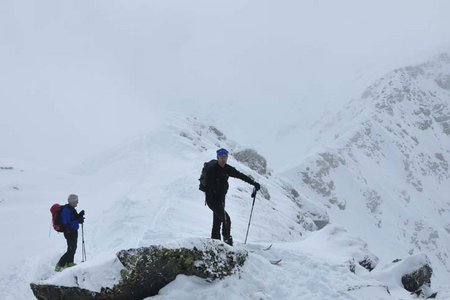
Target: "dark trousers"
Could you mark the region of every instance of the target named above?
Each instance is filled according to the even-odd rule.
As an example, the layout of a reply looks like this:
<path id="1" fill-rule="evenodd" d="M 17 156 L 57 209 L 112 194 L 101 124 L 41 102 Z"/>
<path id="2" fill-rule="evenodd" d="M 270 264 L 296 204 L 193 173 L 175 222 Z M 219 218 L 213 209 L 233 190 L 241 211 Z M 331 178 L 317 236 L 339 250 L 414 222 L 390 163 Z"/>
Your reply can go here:
<path id="1" fill-rule="evenodd" d="M 231 236 L 231 220 L 229 214 L 225 210 L 225 195 L 214 196 L 206 195 L 206 202 L 208 206 L 213 212 L 213 223 L 211 235 L 211 238 L 221 240 L 220 230 L 222 226 L 222 236 L 226 239 Z"/>
<path id="2" fill-rule="evenodd" d="M 68 263 L 73 263 L 74 261 L 74 257 L 77 247 L 77 243 L 78 233 L 79 232 L 76 231 L 72 232 L 67 232 L 69 233 L 64 232 L 64 236 L 67 242 L 67 250 L 65 254 L 61 257 L 57 265 L 64 266 Z"/>

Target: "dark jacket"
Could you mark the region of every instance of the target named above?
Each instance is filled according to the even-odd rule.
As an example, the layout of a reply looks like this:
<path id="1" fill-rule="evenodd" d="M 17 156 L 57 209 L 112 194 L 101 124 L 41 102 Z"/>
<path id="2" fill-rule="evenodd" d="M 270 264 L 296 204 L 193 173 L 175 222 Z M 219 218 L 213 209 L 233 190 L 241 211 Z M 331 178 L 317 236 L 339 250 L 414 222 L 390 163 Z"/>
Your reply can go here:
<path id="1" fill-rule="evenodd" d="M 229 186 L 228 182 L 228 178 L 231 177 L 238 178 L 252 185 L 255 182 L 251 178 L 240 172 L 233 167 L 227 164 L 223 168 L 217 163 L 209 167 L 206 171 L 206 180 L 207 194 L 220 195 L 224 195 L 227 193 Z"/>
<path id="2" fill-rule="evenodd" d="M 67 204 L 62 207 L 61 216 L 62 224 L 65 231 L 77 231 L 79 228 L 78 214 L 75 208 L 74 208 L 68 204 Z"/>

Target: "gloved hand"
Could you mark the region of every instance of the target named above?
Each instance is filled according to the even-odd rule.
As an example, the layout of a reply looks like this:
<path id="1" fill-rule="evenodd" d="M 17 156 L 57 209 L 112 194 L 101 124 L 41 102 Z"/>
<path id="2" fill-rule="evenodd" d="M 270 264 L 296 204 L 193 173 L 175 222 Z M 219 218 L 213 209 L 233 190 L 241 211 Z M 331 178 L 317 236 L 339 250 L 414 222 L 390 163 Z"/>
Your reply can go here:
<path id="1" fill-rule="evenodd" d="M 253 184 L 256 190 L 256 191 L 260 190 L 261 187 L 259 183 L 255 181 L 254 180 Z"/>
<path id="2" fill-rule="evenodd" d="M 83 224 L 84 222 L 85 217 L 84 216 L 85 212 L 83 209 L 79 214 L 78 212 L 77 219 L 80 224 Z"/>

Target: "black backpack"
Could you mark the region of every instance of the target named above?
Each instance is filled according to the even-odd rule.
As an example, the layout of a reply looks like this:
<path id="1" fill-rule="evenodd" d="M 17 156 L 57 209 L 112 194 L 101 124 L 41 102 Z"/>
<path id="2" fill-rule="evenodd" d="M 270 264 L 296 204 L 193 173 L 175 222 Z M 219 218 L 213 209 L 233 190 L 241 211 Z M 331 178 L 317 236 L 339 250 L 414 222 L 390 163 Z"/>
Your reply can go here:
<path id="1" fill-rule="evenodd" d="M 206 192 L 207 188 L 206 183 L 206 173 L 207 169 L 215 164 L 217 164 L 217 160 L 213 159 L 213 160 L 204 163 L 202 170 L 201 175 L 199 179 L 200 183 L 199 186 L 199 190 Z"/>

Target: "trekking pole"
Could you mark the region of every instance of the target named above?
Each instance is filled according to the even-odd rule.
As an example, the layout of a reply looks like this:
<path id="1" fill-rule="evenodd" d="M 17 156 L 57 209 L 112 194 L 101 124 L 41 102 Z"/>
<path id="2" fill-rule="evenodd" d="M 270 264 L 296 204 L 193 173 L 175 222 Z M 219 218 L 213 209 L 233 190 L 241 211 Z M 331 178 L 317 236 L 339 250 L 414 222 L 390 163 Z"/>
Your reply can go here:
<path id="1" fill-rule="evenodd" d="M 83 223 L 81 224 L 82 230 L 82 262 L 88 261 L 87 260 L 85 247 L 84 234 L 84 230 Z"/>
<path id="2" fill-rule="evenodd" d="M 253 201 L 251 211 L 250 217 L 249 221 L 246 235 L 245 239 L 244 244 L 246 244 L 247 239 L 250 225 L 252 216 L 252 214 L 255 202 L 256 196 L 257 191 L 255 187 L 251 196 L 253 197 Z"/>
<path id="3" fill-rule="evenodd" d="M 53 221 L 50 222 L 49 233 L 49 237 L 50 239 L 52 227 Z"/>

